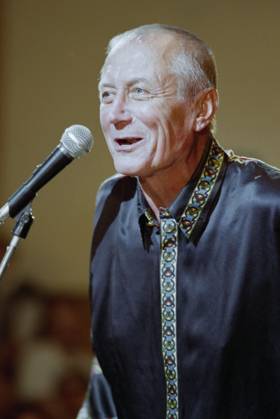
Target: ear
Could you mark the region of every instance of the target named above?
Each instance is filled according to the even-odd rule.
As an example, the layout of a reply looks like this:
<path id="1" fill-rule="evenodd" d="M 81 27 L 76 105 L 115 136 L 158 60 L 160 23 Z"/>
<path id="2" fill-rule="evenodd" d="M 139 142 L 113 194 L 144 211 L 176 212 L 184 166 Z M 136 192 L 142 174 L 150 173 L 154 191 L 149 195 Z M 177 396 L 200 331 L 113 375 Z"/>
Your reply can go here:
<path id="1" fill-rule="evenodd" d="M 199 132 L 209 126 L 215 115 L 218 108 L 219 101 L 218 97 L 218 93 L 216 89 L 211 88 L 206 90 L 205 90 L 198 94 L 196 101 L 196 117 L 194 123 L 194 131 Z"/>

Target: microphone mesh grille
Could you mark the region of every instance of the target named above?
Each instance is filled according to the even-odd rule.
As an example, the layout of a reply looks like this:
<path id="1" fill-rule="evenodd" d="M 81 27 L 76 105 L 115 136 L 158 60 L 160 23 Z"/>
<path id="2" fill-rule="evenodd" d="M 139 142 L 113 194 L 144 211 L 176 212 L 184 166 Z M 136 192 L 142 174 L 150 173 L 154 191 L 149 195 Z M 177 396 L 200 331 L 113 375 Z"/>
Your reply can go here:
<path id="1" fill-rule="evenodd" d="M 60 141 L 60 142 L 67 153 L 68 154 L 75 159 L 90 151 L 92 147 L 93 143 L 93 137 L 91 131 L 86 127 L 82 125 L 72 125 L 65 130 Z"/>

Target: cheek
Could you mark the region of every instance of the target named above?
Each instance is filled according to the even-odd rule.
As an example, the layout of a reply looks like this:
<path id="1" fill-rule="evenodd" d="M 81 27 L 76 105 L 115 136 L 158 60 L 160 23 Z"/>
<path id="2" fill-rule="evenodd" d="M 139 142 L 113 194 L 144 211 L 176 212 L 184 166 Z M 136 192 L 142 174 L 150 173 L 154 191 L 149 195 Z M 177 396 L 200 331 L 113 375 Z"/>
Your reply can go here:
<path id="1" fill-rule="evenodd" d="M 152 135 L 156 135 L 164 131 L 165 131 L 166 127 L 168 123 L 168 112 L 164 109 L 164 105 L 161 109 L 160 106 L 152 106 L 151 103 L 144 104 L 137 109 L 135 109 L 134 115 L 136 121 L 139 120 Z"/>
<path id="2" fill-rule="evenodd" d="M 173 139 L 175 135 L 174 125 L 172 120 L 167 113 L 165 114 L 163 112 L 155 114 L 150 121 L 150 128 L 152 132 L 157 150 L 160 152 L 166 151 L 168 150 Z"/>
<path id="3" fill-rule="evenodd" d="M 101 127 L 104 133 L 108 129 L 110 125 L 109 120 L 109 116 L 108 111 L 101 108 L 99 114 L 99 118 Z"/>
<path id="4" fill-rule="evenodd" d="M 185 153 L 188 141 L 186 141 L 191 131 L 189 126 L 191 122 L 189 118 L 186 118 L 187 109 L 181 106 L 177 107 L 168 108 L 162 107 L 161 111 L 154 114 L 150 126 L 153 132 L 154 140 L 154 156 L 153 160 L 155 165 L 170 161 L 178 158 Z"/>

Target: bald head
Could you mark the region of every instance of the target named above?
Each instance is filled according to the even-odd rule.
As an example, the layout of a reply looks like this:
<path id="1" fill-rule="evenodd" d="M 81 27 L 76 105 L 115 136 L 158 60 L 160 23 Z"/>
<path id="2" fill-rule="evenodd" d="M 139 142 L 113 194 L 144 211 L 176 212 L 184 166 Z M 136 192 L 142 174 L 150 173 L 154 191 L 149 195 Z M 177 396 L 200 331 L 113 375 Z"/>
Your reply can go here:
<path id="1" fill-rule="evenodd" d="M 116 48 L 123 46 L 125 43 L 135 41 L 141 43 L 147 43 L 159 53 L 160 52 L 162 58 L 167 62 L 171 72 L 177 76 L 178 80 L 178 91 L 180 95 L 186 96 L 194 96 L 199 92 L 204 89 L 217 87 L 217 74 L 214 56 L 210 48 L 201 40 L 193 34 L 183 29 L 172 26 L 159 24 L 152 24 L 138 27 L 120 34 L 112 38 L 108 45 L 107 52 L 107 56 Z"/>

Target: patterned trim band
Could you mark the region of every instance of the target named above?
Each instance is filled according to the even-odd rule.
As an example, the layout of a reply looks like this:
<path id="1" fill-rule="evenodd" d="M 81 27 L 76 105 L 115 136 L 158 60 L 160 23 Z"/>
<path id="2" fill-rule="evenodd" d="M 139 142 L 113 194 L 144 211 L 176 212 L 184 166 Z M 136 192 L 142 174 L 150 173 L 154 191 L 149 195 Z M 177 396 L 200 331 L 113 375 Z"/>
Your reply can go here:
<path id="1" fill-rule="evenodd" d="M 201 214 L 210 196 L 223 165 L 225 153 L 213 138 L 207 159 L 200 178 L 184 211 L 180 219 L 179 225 L 181 229 L 189 239 Z"/>
<path id="2" fill-rule="evenodd" d="M 178 224 L 167 209 L 160 208 L 161 253 L 160 260 L 161 311 L 162 347 L 163 360 L 166 385 L 166 419 L 179 419 L 179 400 L 178 377 L 177 348 L 177 323 L 176 318 L 177 304 L 176 299 L 177 277 L 176 273 L 178 252 L 178 225 L 189 239 L 194 229 L 199 218 L 208 201 L 222 168 L 224 160 L 224 152 L 213 139 L 208 156 L 200 177 Z M 152 226 L 156 224 L 152 214 L 146 211 L 146 216 L 148 220 L 148 225 Z"/>
<path id="3" fill-rule="evenodd" d="M 167 401 L 166 412 L 166 419 L 178 419 L 178 382 L 177 359 L 176 307 L 176 279 L 177 257 L 178 226 L 176 221 L 167 210 L 162 210 L 160 214 L 161 240 L 160 278 L 161 288 L 161 305 L 162 349 L 164 368 L 166 383 L 166 397 Z"/>

